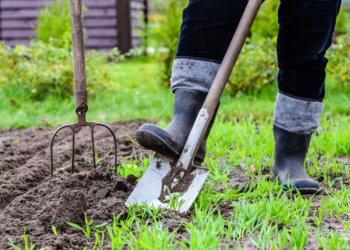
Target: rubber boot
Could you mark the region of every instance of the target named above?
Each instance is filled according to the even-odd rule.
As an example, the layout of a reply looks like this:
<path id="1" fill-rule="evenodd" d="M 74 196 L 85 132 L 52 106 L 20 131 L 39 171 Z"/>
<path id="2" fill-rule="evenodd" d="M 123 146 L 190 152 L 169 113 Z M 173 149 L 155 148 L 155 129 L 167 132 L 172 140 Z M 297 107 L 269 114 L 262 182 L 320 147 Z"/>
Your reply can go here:
<path id="1" fill-rule="evenodd" d="M 299 190 L 301 194 L 313 194 L 320 190 L 319 184 L 308 176 L 304 169 L 304 164 L 307 152 L 310 144 L 311 134 L 308 135 L 292 133 L 275 126 L 274 125 L 275 149 L 274 164 L 273 162 L 272 171 L 274 178 L 278 178 L 278 182 L 287 190 L 292 190 L 292 192 Z"/>
<path id="2" fill-rule="evenodd" d="M 173 120 L 169 127 L 162 129 L 152 124 L 145 124 L 140 127 L 136 133 L 136 139 L 139 143 L 141 145 L 146 148 L 154 151 L 168 157 L 178 159 L 182 151 L 198 114 L 206 98 L 207 94 L 202 92 L 192 90 L 178 89 L 175 93 L 174 107 L 173 112 Z M 194 165 L 199 166 L 204 160 L 206 153 L 206 141 L 209 135 L 213 123 L 215 119 L 216 111 L 214 116 L 202 141 L 194 160 Z"/>

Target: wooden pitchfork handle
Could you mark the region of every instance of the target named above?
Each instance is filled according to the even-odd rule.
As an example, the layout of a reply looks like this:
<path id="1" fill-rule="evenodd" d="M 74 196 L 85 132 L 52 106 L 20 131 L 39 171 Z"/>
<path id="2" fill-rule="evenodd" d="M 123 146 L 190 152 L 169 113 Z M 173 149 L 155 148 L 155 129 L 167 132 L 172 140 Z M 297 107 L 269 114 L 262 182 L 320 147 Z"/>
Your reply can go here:
<path id="1" fill-rule="evenodd" d="M 73 54 L 74 76 L 74 88 L 75 104 L 76 112 L 79 117 L 79 114 L 86 113 L 88 109 L 88 97 L 86 83 L 85 58 L 84 42 L 82 8 L 82 0 L 70 0 L 71 29 L 72 40 Z"/>
<path id="2" fill-rule="evenodd" d="M 92 160 L 94 168 L 96 168 L 94 140 L 94 128 L 97 126 L 101 126 L 106 128 L 112 134 L 114 142 L 114 171 L 116 174 L 117 168 L 117 142 L 116 137 L 112 129 L 107 125 L 100 123 L 86 121 L 86 114 L 88 110 L 88 97 L 86 85 L 85 56 L 83 26 L 82 7 L 82 0 L 70 0 L 71 28 L 73 53 L 74 75 L 74 86 L 75 106 L 75 110 L 79 120 L 76 123 L 64 125 L 56 129 L 56 130 L 51 138 L 50 145 L 50 173 L 53 177 L 53 144 L 55 137 L 59 131 L 65 128 L 70 128 L 72 131 L 72 144 L 71 173 L 75 172 L 74 171 L 75 137 L 75 132 L 78 127 L 90 127 L 91 132 L 92 152 Z"/>

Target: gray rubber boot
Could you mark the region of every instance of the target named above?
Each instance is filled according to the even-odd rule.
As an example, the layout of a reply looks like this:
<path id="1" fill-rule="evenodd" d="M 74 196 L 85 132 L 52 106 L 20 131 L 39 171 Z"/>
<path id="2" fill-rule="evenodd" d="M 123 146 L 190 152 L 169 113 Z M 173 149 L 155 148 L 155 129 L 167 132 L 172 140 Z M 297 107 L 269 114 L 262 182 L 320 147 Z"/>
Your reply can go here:
<path id="1" fill-rule="evenodd" d="M 299 134 L 290 132 L 282 129 L 274 125 L 275 151 L 274 162 L 272 168 L 273 177 L 278 179 L 279 184 L 283 185 L 284 189 L 292 190 L 292 192 L 299 190 L 301 194 L 313 194 L 320 190 L 319 184 L 308 176 L 304 169 L 304 164 L 310 143 L 311 137 L 312 134 Z"/>
<path id="2" fill-rule="evenodd" d="M 154 151 L 168 157 L 178 159 L 181 153 L 198 114 L 206 98 L 207 94 L 202 92 L 192 90 L 178 89 L 175 93 L 174 107 L 173 112 L 173 120 L 169 127 L 162 129 L 152 124 L 145 124 L 140 127 L 136 133 L 136 139 L 139 143 L 141 145 L 146 148 Z M 216 112 L 201 143 L 193 163 L 198 166 L 203 162 L 206 154 L 206 141 L 209 135 L 213 123 L 215 119 Z"/>

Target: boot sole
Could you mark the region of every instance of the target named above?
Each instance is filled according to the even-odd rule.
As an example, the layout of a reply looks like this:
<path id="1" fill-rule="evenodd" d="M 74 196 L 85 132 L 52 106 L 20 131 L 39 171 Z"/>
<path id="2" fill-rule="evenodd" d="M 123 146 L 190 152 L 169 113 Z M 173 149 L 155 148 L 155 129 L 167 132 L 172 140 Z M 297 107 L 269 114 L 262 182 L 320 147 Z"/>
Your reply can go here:
<path id="1" fill-rule="evenodd" d="M 291 191 L 293 193 L 297 193 L 298 190 L 302 195 L 312 194 L 315 194 L 321 191 L 321 189 L 311 188 L 299 188 L 294 185 L 292 185 L 288 186 L 287 184 L 279 183 L 279 185 L 282 185 L 284 191 Z M 272 181 L 274 181 L 279 178 L 278 177 L 273 176 L 269 179 Z"/>
<path id="2" fill-rule="evenodd" d="M 294 187 L 290 188 L 287 186 L 283 185 L 283 189 L 286 191 L 292 190 L 290 191 L 293 193 L 297 193 L 297 191 L 299 191 L 301 195 L 314 194 L 318 193 L 319 192 L 321 191 L 318 189 L 302 188 L 298 188 Z"/>
<path id="3" fill-rule="evenodd" d="M 163 155 L 164 156 L 172 158 L 179 158 L 180 154 L 171 147 L 161 138 L 155 134 L 151 132 L 147 131 L 138 131 L 136 134 L 136 139 L 140 145 L 150 150 L 154 151 Z"/>
<path id="4" fill-rule="evenodd" d="M 135 135 L 136 139 L 137 140 L 139 144 L 147 149 L 157 152 L 166 157 L 177 159 L 180 157 L 180 153 L 175 150 L 169 145 L 161 138 L 157 135 L 149 131 L 137 131 Z M 194 161 L 194 165 L 196 166 L 200 166 L 203 161 L 199 157 L 195 157 Z"/>

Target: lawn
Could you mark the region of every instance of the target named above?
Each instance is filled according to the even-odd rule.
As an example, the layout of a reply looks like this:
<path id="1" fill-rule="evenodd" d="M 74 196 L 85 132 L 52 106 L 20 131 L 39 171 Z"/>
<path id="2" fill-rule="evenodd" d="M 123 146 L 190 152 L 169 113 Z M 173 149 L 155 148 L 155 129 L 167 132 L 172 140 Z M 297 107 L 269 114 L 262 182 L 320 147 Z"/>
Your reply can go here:
<path id="1" fill-rule="evenodd" d="M 204 164 L 211 170 L 210 175 L 188 215 L 184 215 L 145 206 L 130 207 L 127 212 L 116 213 L 113 220 L 99 227 L 93 227 L 87 220 L 87 225 L 80 225 L 85 231 L 76 228 L 75 233 L 86 239 L 81 247 L 89 246 L 85 249 L 253 249 L 349 249 L 350 231 L 350 204 L 348 199 L 350 192 L 350 135 L 349 131 L 350 113 L 350 90 L 348 86 L 340 86 L 332 79 L 327 79 L 325 108 L 320 127 L 313 138 L 306 164 L 308 174 L 322 184 L 323 190 L 319 195 L 309 196 L 294 195 L 285 192 L 275 183 L 269 180 L 269 174 L 273 159 L 273 140 L 272 127 L 273 107 L 277 89 L 276 86 L 269 86 L 258 95 L 240 94 L 234 98 L 225 93 L 222 98 L 217 121 L 214 126 L 207 145 L 208 155 Z M 140 120 L 151 121 L 165 127 L 171 119 L 173 96 L 167 88 L 161 87 L 157 75 L 159 71 L 159 63 L 151 58 L 140 57 L 122 62 L 109 64 L 108 68 L 112 76 L 113 86 L 89 101 L 88 119 L 108 123 L 124 121 L 133 122 Z M 32 102 L 25 98 L 16 97 L 16 91 L 0 89 L 0 129 L 4 131 L 28 128 L 33 126 L 52 127 L 75 121 L 73 95 L 70 100 L 63 100 L 50 97 L 41 102 Z M 124 157 L 118 170 L 118 176 L 125 177 L 132 174 L 139 178 L 149 163 L 150 156 L 144 155 L 139 157 Z M 17 173 L 14 169 L 0 169 L 3 182 Z M 60 236 L 63 232 L 50 229 L 47 233 L 53 239 Z M 131 145 L 135 151 L 140 150 L 131 138 Z M 91 237 L 85 233 L 91 230 Z M 35 242 L 38 246 L 43 247 L 40 242 Z M 22 246 L 24 242 L 14 242 Z M 28 232 L 29 242 L 32 234 Z"/>

